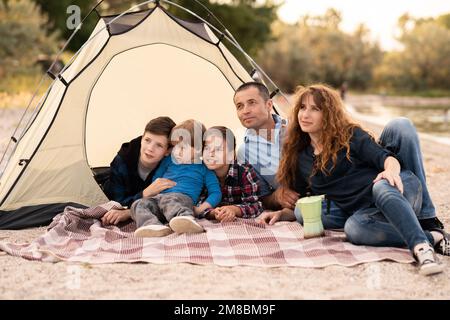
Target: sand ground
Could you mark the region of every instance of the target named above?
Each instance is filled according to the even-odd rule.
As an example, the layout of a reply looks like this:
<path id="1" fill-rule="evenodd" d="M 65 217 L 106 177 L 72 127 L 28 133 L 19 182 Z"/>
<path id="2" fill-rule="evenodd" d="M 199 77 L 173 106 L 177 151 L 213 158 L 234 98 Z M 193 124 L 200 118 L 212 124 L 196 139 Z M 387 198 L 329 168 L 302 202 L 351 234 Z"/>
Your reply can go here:
<path id="1" fill-rule="evenodd" d="M 334 266 L 321 269 L 293 268 L 271 268 L 202 266 L 186 264 L 160 265 L 140 263 L 135 264 L 73 265 L 62 263 L 55 264 L 29 261 L 20 258 L 3 255 L 0 258 L 0 299 L 450 299 L 450 270 L 446 270 L 443 274 L 431 277 L 420 276 L 413 265 L 385 262 L 365 264 L 350 268 Z M 450 147 L 438 144 L 423 138 L 421 140 L 430 192 L 437 208 L 438 215 L 446 225 L 450 227 L 450 163 L 447 159 L 450 155 Z M 0 239 L 15 242 L 30 241 L 45 231 L 45 227 L 19 231 L 0 231 Z M 4 113 L 1 118 L 3 134 L 7 134 L 5 127 L 7 119 Z M 367 125 L 374 132 L 379 134 L 380 127 Z M 450 258 L 442 258 L 446 266 L 450 266 Z"/>

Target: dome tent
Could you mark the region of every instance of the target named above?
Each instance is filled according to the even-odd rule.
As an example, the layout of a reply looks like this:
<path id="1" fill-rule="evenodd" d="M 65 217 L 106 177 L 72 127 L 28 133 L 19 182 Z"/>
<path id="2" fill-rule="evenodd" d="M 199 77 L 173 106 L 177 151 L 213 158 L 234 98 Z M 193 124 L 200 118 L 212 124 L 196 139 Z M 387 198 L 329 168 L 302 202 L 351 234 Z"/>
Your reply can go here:
<path id="1" fill-rule="evenodd" d="M 252 81 L 252 77 L 224 45 L 225 40 L 240 50 L 260 74 L 266 75 L 240 47 L 229 34 L 222 33 L 204 20 L 195 23 L 182 20 L 169 13 L 160 3 L 174 4 L 169 1 L 146 1 L 120 14 L 109 16 L 99 16 L 98 22 L 90 37 L 65 68 L 57 74 L 47 72 L 55 80 L 42 98 L 37 109 L 20 136 L 11 138 L 12 150 L 0 179 L 0 229 L 18 229 L 46 224 L 67 205 L 86 207 L 109 201 L 95 179 L 95 169 L 109 166 L 121 144 L 141 134 L 148 120 L 162 115 L 169 116 L 176 122 L 191 118 L 202 121 L 207 127 L 214 125 L 224 125 L 237 131 L 242 129 L 236 114 L 232 99 L 235 89 L 244 82 Z M 150 8 L 133 11 L 150 3 Z"/>

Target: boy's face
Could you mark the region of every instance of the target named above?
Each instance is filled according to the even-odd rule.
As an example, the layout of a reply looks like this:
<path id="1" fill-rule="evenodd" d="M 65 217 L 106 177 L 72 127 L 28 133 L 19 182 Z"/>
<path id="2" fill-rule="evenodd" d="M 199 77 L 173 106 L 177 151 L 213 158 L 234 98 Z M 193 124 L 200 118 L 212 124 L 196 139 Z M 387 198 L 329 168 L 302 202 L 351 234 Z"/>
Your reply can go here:
<path id="1" fill-rule="evenodd" d="M 203 161 L 207 168 L 211 170 L 215 170 L 220 168 L 231 163 L 234 158 L 233 153 L 227 153 L 226 143 L 223 138 L 218 136 L 210 135 L 205 140 L 205 146 L 203 150 Z"/>
<path id="2" fill-rule="evenodd" d="M 181 142 L 177 142 L 174 146 L 172 150 L 172 155 L 178 164 L 190 164 L 194 163 L 195 154 L 195 150 L 190 144 Z"/>
<path id="3" fill-rule="evenodd" d="M 170 153 L 169 145 L 169 141 L 167 137 L 163 135 L 157 135 L 149 132 L 145 132 L 141 140 L 140 157 L 140 161 L 142 165 L 146 167 L 151 168 L 158 164 L 162 159 L 162 158 Z"/>

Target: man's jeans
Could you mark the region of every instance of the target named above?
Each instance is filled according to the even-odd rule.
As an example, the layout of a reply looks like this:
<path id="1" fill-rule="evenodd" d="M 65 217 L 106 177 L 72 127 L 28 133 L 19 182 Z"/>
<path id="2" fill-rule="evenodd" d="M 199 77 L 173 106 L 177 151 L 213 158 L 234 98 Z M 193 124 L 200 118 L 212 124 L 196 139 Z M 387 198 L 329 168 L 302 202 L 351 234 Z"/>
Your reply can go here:
<path id="1" fill-rule="evenodd" d="M 415 129 L 410 120 L 406 118 L 397 118 L 387 124 L 382 133 L 379 141 L 382 146 L 395 153 L 402 166 L 403 171 L 409 170 L 409 173 L 401 172 L 402 181 L 407 175 L 405 186 L 404 197 L 407 201 L 411 210 L 396 212 L 396 216 L 390 216 L 391 210 L 387 207 L 385 214 L 381 213 L 379 206 L 385 205 L 386 200 L 392 201 L 393 197 L 400 198 L 387 186 L 391 186 L 384 180 L 376 190 L 379 198 L 377 202 L 374 196 L 374 206 L 357 211 L 351 217 L 331 202 L 329 212 L 327 213 L 325 200 L 323 203 L 322 220 L 325 229 L 344 229 L 349 241 L 356 244 L 378 246 L 389 246 L 402 247 L 406 245 L 411 248 L 416 244 L 427 240 L 433 244 L 433 239 L 429 231 L 423 232 L 417 219 L 435 218 L 435 209 L 428 192 L 418 137 Z M 407 206 L 404 201 L 399 201 L 398 207 L 395 203 L 396 210 Z M 303 223 L 301 216 L 296 208 L 295 213 L 299 223 Z M 414 173 L 415 178 L 411 178 L 411 172 Z M 419 183 L 413 182 L 418 179 Z M 387 192 L 386 196 L 382 195 Z"/>

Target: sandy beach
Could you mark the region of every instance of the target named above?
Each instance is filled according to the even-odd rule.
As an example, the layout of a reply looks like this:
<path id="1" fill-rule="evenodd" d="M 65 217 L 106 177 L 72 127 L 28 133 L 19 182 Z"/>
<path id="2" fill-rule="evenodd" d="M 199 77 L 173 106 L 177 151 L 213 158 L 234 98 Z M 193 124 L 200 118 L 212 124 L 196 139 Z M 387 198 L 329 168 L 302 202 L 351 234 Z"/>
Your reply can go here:
<path id="1" fill-rule="evenodd" d="M 73 265 L 60 262 L 55 264 L 30 261 L 0 253 L 0 299 L 450 299 L 450 258 L 441 258 L 448 268 L 444 273 L 431 277 L 424 277 L 418 274 L 414 265 L 386 262 L 371 263 L 348 268 L 335 266 L 321 269 L 293 268 L 220 267 L 215 265 L 203 266 L 184 264 L 160 265 L 141 263 L 130 264 L 82 265 Z M 437 213 L 446 226 L 450 227 L 450 194 L 449 190 L 450 170 L 450 147 L 422 137 L 421 141 L 427 174 L 429 189 L 437 209 Z M 31 241 L 45 231 L 45 227 L 18 231 L 0 231 L 0 240 L 19 243 Z M 0 141 L 4 145 L 10 132 L 13 111 L 0 110 Z M 381 133 L 381 126 L 365 123 L 366 127 L 376 134 Z"/>

